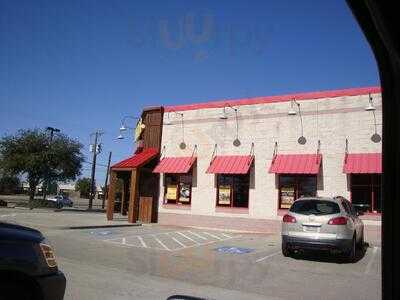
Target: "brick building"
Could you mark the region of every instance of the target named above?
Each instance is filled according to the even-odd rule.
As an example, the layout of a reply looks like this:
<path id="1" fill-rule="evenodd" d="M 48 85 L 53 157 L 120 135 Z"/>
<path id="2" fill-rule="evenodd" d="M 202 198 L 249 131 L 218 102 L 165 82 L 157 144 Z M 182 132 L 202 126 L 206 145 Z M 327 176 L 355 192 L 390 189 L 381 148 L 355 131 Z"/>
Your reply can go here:
<path id="1" fill-rule="evenodd" d="M 194 216 L 219 217 L 262 219 L 275 219 L 285 211 L 296 198 L 309 195 L 326 196 L 342 195 L 350 199 L 360 209 L 371 214 L 379 214 L 381 207 L 380 195 L 382 107 L 379 87 L 350 89 L 209 102 L 195 104 L 163 107 L 159 109 L 162 115 L 160 122 L 160 141 L 154 148 L 151 168 L 159 187 L 153 198 L 156 219 L 174 215 L 180 225 L 179 219 L 189 219 Z M 131 199 L 140 203 L 140 194 Z"/>

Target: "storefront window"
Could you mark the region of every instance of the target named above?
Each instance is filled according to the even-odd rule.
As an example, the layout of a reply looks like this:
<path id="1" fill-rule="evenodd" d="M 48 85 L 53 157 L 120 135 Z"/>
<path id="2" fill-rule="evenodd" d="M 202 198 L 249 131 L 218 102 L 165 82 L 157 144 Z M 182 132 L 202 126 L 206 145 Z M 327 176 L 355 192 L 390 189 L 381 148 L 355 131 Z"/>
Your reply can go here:
<path id="1" fill-rule="evenodd" d="M 303 197 L 316 196 L 317 186 L 317 177 L 313 175 L 279 175 L 279 209 L 288 209 L 294 202 L 297 198 Z"/>
<path id="2" fill-rule="evenodd" d="M 353 206 L 358 210 L 366 212 L 381 212 L 382 207 L 381 204 L 381 178 L 380 174 L 351 174 L 351 198 Z"/>
<path id="3" fill-rule="evenodd" d="M 234 207 L 248 207 L 249 191 L 249 174 L 241 175 L 233 175 L 217 174 L 217 206 Z"/>
<path id="4" fill-rule="evenodd" d="M 165 174 L 164 203 L 184 204 L 189 205 L 191 202 L 192 174 Z"/>

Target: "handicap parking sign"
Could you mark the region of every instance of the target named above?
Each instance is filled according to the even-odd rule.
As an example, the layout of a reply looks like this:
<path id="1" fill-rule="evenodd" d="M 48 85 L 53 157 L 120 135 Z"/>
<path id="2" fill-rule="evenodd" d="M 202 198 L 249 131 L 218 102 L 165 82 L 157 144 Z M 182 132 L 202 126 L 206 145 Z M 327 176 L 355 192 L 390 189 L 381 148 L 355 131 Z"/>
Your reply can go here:
<path id="1" fill-rule="evenodd" d="M 244 254 L 249 253 L 253 251 L 254 251 L 254 249 L 237 247 L 231 246 L 225 246 L 214 249 L 214 250 L 219 252 L 221 253 L 238 254 Z"/>

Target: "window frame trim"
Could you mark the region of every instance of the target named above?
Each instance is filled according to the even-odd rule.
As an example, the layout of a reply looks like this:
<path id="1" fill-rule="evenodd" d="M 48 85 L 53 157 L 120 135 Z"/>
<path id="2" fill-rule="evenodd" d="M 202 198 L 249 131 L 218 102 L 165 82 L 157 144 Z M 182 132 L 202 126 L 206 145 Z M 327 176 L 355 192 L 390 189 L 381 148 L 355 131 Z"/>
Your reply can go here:
<path id="1" fill-rule="evenodd" d="M 229 208 L 236 209 L 234 208 L 243 209 L 249 209 L 250 199 L 250 174 L 249 172 L 245 174 L 214 174 L 216 175 L 215 180 L 216 178 L 216 196 L 215 207 L 218 208 L 220 207 L 225 208 Z M 243 175 L 248 176 L 248 189 L 247 206 L 243 207 L 237 206 L 233 206 L 234 204 L 234 194 L 235 196 L 234 189 L 234 177 L 239 175 Z M 219 176 L 222 176 L 220 175 L 230 177 L 230 205 L 220 204 L 219 203 L 219 185 L 220 187 L 219 180 Z"/>
<path id="2" fill-rule="evenodd" d="M 191 206 L 192 198 L 193 178 L 193 168 L 191 168 L 188 173 L 164 173 L 163 188 L 164 189 L 163 196 L 163 205 L 178 205 Z M 181 202 L 179 199 L 179 192 L 181 180 L 181 176 L 186 176 L 190 174 L 191 178 L 190 189 L 189 202 Z M 173 185 L 175 185 L 177 190 L 175 202 L 168 202 L 168 199 L 166 199 L 166 188 L 167 190 L 166 177 L 169 175 L 174 175 L 178 177 L 177 183 Z"/>
<path id="3" fill-rule="evenodd" d="M 282 189 L 281 180 L 282 176 L 293 177 L 295 178 L 295 197 L 294 201 L 295 201 L 300 198 L 299 197 L 298 192 L 299 194 L 299 182 L 298 178 L 303 177 L 311 177 L 315 178 L 315 188 L 316 186 L 315 192 L 315 196 L 318 196 L 318 174 L 291 174 L 281 173 L 283 174 L 278 174 L 278 210 L 289 210 L 289 208 L 282 208 L 281 205 L 281 187 Z"/>

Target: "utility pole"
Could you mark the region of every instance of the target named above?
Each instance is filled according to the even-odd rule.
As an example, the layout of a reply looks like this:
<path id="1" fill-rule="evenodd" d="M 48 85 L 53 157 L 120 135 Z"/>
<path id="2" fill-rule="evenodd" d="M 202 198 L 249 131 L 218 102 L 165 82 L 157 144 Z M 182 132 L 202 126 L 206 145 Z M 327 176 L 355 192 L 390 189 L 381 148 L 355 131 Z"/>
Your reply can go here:
<path id="1" fill-rule="evenodd" d="M 98 130 L 94 133 L 95 136 L 94 145 L 92 149 L 93 151 L 92 169 L 91 174 L 91 188 L 89 201 L 89 205 L 88 209 L 92 209 L 93 201 L 95 194 L 95 175 L 96 163 L 98 143 L 98 137 L 104 132 L 102 132 Z"/>
<path id="2" fill-rule="evenodd" d="M 104 187 L 104 192 L 102 202 L 102 209 L 104 209 L 105 205 L 105 199 L 107 198 L 108 192 L 108 188 L 107 188 L 109 172 L 111 160 L 112 153 L 110 150 L 109 154 L 107 168 Z"/>
<path id="3" fill-rule="evenodd" d="M 60 132 L 60 129 L 55 128 L 51 127 L 46 127 L 46 130 L 49 131 L 50 131 L 50 139 L 49 146 L 48 150 L 50 150 L 52 144 L 54 133 L 55 132 Z M 43 196 L 43 200 L 47 199 L 46 198 L 47 192 L 48 179 L 48 175 L 49 171 L 47 169 L 47 172 L 45 180 L 43 182 L 42 186 Z"/>

